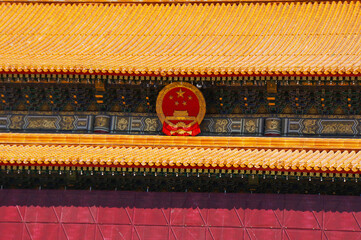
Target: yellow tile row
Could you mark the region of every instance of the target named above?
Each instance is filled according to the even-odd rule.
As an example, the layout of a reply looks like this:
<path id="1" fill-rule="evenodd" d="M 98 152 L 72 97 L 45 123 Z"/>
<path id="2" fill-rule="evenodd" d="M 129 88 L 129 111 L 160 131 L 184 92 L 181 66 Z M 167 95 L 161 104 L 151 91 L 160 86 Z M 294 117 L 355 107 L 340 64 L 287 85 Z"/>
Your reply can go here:
<path id="1" fill-rule="evenodd" d="M 0 3 L 0 72 L 67 72 L 133 74 L 175 75 L 204 74 L 357 74 L 361 72 L 361 1 L 330 1 L 328 2 L 273 2 L 184 4 L 170 3 L 157 4 L 111 3 L 81 3 L 77 4 L 55 3 Z"/>
<path id="2" fill-rule="evenodd" d="M 32 3 L 36 2 L 47 3 L 107 3 L 105 2 L 112 3 L 187 3 L 192 3 L 221 2 L 263 2 L 266 0 L 228 0 L 226 1 L 222 0 L 6 0 L 6 2 L 21 2 L 19 3 L 27 2 Z M 292 1 L 294 0 L 279 0 L 279 2 L 287 2 Z"/>
<path id="3" fill-rule="evenodd" d="M 275 171 L 280 170 L 293 171 L 291 170 L 312 171 L 316 171 L 357 172 L 361 171 L 361 151 L 294 150 L 260 149 L 200 148 L 182 147 L 178 148 L 170 147 L 114 147 L 58 145 L 16 145 L 0 144 L 0 164 L 17 164 L 21 165 L 28 164 L 45 165 L 92 166 L 96 165 L 134 167 L 187 167 L 252 169 L 261 170 L 265 170 L 270 169 Z"/>

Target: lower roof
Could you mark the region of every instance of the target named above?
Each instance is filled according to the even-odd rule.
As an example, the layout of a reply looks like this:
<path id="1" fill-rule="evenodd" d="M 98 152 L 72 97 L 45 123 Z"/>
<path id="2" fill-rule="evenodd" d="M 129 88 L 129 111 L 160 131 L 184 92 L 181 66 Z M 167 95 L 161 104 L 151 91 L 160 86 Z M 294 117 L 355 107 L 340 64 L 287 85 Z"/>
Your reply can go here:
<path id="1" fill-rule="evenodd" d="M 337 74 L 356 75 L 361 73 L 361 49 L 361 5 L 360 1 L 342 1 L 322 2 L 294 1 L 283 2 L 195 3 L 191 4 L 169 3 L 156 4 L 136 3 L 31 3 L 1 2 L 0 7 L 0 72 L 62 72 L 167 75 L 230 75 L 277 74 L 282 75 L 305 74 L 318 75 Z"/>
<path id="2" fill-rule="evenodd" d="M 21 134 L 1 133 L 0 138 L 0 165 L 33 166 L 74 166 L 142 168 L 187 168 L 247 170 L 320 172 L 331 173 L 361 173 L 361 139 L 339 139 L 252 137 L 179 137 L 157 136 L 111 135 L 67 134 Z"/>

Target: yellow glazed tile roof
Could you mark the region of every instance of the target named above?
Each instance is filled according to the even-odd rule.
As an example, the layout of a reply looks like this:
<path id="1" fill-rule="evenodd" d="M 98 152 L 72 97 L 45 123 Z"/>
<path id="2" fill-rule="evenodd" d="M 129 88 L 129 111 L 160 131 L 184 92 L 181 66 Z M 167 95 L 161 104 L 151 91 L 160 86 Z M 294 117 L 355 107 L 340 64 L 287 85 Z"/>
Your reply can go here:
<path id="1" fill-rule="evenodd" d="M 25 165 L 29 164 L 44 165 L 92 166 L 138 167 L 187 167 L 245 169 L 267 170 L 280 171 L 292 171 L 299 170 L 303 171 L 338 172 L 361 172 L 361 151 L 292 150 L 262 149 L 228 149 L 194 148 L 150 147 L 121 147 L 77 146 L 64 145 L 60 146 L 50 145 L 7 145 L 1 144 L 0 149 L 1 153 L 0 164 L 12 164 Z"/>
<path id="2" fill-rule="evenodd" d="M 270 138 L 225 137 L 220 138 L 212 137 L 201 137 L 202 143 L 191 137 L 181 137 L 153 136 L 113 136 L 109 138 L 99 135 L 80 135 L 62 134 L 58 137 L 54 134 L 0 134 L 0 165 L 4 165 L 87 166 L 136 167 L 160 167 L 238 169 L 251 169 L 256 170 L 322 172 L 357 173 L 361 172 L 361 151 L 359 147 L 361 140 L 355 139 L 304 139 L 296 138 L 292 139 Z M 340 150 L 332 144 L 339 141 Z M 209 143 L 214 143 L 214 147 L 207 147 Z"/>
<path id="3" fill-rule="evenodd" d="M 265 2 L 265 0 L 230 0 L 226 1 L 222 0 L 3 0 L 3 2 L 34 3 L 34 2 L 47 3 L 202 3 L 227 2 L 237 2 L 235 3 L 244 2 Z M 278 0 L 278 2 L 289 2 L 294 0 Z"/>
<path id="4" fill-rule="evenodd" d="M 32 146 L 0 145 L 0 150 L 3 154 L 0 158 L 1 163 L 21 164 L 56 165 L 107 165 L 123 167 L 175 167 L 234 168 L 288 170 L 301 170 L 308 171 L 312 170 L 331 171 L 353 171 L 358 172 L 361 168 L 361 151 L 329 151 L 297 150 L 247 149 L 220 149 L 152 147 L 105 147 L 83 146 L 56 146 L 52 145 Z"/>
<path id="5" fill-rule="evenodd" d="M 317 75 L 330 74 L 361 74 L 361 1 L 333 1 L 329 2 L 209 3 L 193 4 L 164 3 L 160 4 L 113 3 L 81 3 L 77 4 L 57 3 L 0 3 L 0 72 L 69 72 L 131 74 L 180 75 L 247 74 L 313 74 Z"/>

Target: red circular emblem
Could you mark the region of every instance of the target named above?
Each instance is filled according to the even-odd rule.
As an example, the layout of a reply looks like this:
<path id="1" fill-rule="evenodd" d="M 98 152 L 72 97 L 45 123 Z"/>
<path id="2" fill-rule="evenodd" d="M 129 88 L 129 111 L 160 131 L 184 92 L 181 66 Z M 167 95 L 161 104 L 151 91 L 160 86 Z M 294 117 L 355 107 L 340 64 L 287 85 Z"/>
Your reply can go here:
<path id="1" fill-rule="evenodd" d="M 156 105 L 157 114 L 163 125 L 163 132 L 168 135 L 190 135 L 194 136 L 200 133 L 200 128 L 199 126 L 204 117 L 206 109 L 205 101 L 203 95 L 196 87 L 191 84 L 182 82 L 177 82 L 168 85 L 162 89 L 158 96 Z"/>

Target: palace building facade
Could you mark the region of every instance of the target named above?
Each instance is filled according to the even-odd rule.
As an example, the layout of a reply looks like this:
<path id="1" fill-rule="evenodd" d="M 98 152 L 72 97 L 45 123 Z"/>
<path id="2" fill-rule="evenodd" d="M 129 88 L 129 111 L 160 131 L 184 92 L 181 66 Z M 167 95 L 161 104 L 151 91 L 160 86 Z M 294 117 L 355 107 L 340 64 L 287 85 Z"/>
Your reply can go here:
<path id="1" fill-rule="evenodd" d="M 205 0 L 174 1 L 162 0 L 69 1 L 47 0 L 43 1 L 9 0 L 0 3 L 0 239 L 72 239 L 358 239 L 361 232 L 361 211 L 359 207 L 361 160 L 361 1 L 305 1 L 289 0 L 273 1 L 241 0 L 237 1 Z"/>

